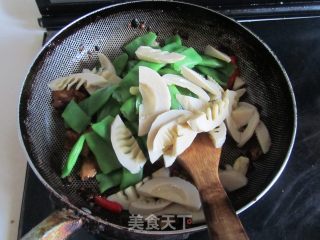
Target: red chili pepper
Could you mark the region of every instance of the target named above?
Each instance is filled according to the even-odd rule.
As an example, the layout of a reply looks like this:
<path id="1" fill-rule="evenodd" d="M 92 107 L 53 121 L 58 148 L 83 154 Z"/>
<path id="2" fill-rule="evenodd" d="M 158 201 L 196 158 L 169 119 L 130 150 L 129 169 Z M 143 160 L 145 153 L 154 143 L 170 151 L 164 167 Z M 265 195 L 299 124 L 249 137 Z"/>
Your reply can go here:
<path id="1" fill-rule="evenodd" d="M 234 56 L 230 56 L 231 60 L 231 62 L 232 64 L 237 65 L 237 61 L 238 61 L 237 57 L 233 55 Z"/>
<path id="2" fill-rule="evenodd" d="M 227 87 L 228 89 L 232 89 L 233 86 L 235 81 L 236 77 L 238 77 L 240 73 L 239 70 L 239 68 L 236 68 L 232 75 L 230 76 L 227 83 Z"/>
<path id="3" fill-rule="evenodd" d="M 235 65 L 236 65 L 236 68 L 233 73 L 229 78 L 227 83 L 227 87 L 228 89 L 232 89 L 234 83 L 237 76 L 239 76 L 240 72 L 239 74 L 239 67 L 238 69 L 237 64 L 238 60 L 236 56 L 234 55 L 229 57 L 231 58 L 231 63 Z"/>
<path id="4" fill-rule="evenodd" d="M 110 201 L 103 197 L 99 196 L 95 196 L 94 199 L 95 203 L 105 209 L 111 212 L 116 213 L 120 213 L 123 209 L 123 208 L 119 203 L 112 201 Z"/>

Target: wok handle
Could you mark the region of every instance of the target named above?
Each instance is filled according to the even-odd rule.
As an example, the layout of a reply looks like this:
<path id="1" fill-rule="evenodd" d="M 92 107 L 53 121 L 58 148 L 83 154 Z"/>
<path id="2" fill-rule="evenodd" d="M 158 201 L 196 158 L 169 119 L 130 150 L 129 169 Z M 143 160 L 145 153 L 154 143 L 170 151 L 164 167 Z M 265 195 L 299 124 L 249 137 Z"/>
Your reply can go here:
<path id="1" fill-rule="evenodd" d="M 32 229 L 25 235 L 20 240 L 54 240 L 59 239 L 63 240 L 68 238 L 71 234 L 77 231 L 83 224 L 83 220 L 79 216 L 75 216 L 74 211 L 64 209 L 64 210 L 57 211 L 48 216 L 48 217 Z"/>

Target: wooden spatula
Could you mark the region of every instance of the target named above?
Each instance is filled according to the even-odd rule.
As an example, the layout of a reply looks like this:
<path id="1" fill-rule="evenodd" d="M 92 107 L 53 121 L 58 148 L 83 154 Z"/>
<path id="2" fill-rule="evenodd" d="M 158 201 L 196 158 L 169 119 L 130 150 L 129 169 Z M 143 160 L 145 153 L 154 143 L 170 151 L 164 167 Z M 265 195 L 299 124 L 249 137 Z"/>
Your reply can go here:
<path id="1" fill-rule="evenodd" d="M 193 179 L 199 191 L 205 216 L 207 223 L 209 232 L 211 239 L 224 240 L 238 240 L 249 239 L 237 215 L 234 210 L 228 197 L 224 189 L 219 180 L 218 171 L 221 152 L 221 148 L 214 148 L 214 147 L 208 133 L 200 133 L 196 138 L 190 147 L 178 157 L 180 163 L 189 173 Z"/>

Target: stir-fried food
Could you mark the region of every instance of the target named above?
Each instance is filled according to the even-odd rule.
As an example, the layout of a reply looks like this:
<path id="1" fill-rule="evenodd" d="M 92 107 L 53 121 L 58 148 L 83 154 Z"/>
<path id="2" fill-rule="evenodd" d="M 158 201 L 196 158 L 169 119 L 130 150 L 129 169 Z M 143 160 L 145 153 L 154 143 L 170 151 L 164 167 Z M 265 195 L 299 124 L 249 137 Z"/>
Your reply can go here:
<path id="1" fill-rule="evenodd" d="M 75 172 L 83 182 L 96 177 L 102 196 L 95 196 L 95 203 L 112 212 L 120 212 L 125 209 L 134 214 L 178 214 L 190 210 L 200 221 L 204 221 L 199 194 L 192 182 L 182 178 L 172 168 L 177 157 L 187 149 L 199 133 L 206 132 L 211 136 L 213 146 L 221 148 L 229 135 L 240 149 L 249 146 L 248 156 L 238 156 L 232 165 L 226 165 L 219 173 L 221 181 L 228 192 L 244 187 L 248 181 L 246 175 L 251 161 L 268 152 L 271 145 L 271 139 L 267 127 L 261 119 L 258 109 L 253 104 L 240 100 L 246 92 L 246 81 L 240 75 L 241 66 L 237 62 L 237 57 L 227 55 L 211 45 L 206 46 L 202 52 L 183 45 L 181 38 L 177 35 L 165 39 L 164 45 L 159 44 L 156 33 L 150 32 L 138 37 L 124 46 L 124 51 L 112 61 L 102 53 L 98 53 L 99 64 L 93 69 L 83 69 L 83 72 L 61 77 L 50 82 L 49 86 L 53 92 L 53 106 L 63 111 L 62 115 L 66 128 L 65 148 L 70 152 L 62 168 L 62 179 Z M 164 168 L 145 178 L 143 171 L 148 162 L 153 164 L 160 161 Z M 118 189 L 117 193 L 109 194 L 108 189 Z M 256 138 L 255 145 L 251 142 L 252 137 Z M 77 162 L 81 166 L 76 170 Z"/>

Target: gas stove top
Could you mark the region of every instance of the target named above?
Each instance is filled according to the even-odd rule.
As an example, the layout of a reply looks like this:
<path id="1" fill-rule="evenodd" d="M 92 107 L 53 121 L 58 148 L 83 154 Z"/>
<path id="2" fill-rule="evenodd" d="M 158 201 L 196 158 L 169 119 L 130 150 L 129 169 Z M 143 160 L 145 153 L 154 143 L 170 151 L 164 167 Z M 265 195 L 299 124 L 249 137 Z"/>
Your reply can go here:
<path id="1" fill-rule="evenodd" d="M 303 16 L 290 19 L 279 18 L 255 21 L 252 19 L 243 21 L 243 24 L 254 32 L 272 48 L 284 66 L 291 80 L 296 97 L 298 110 L 298 128 L 296 142 L 288 164 L 280 178 L 267 194 L 250 208 L 240 214 L 240 218 L 251 239 L 318 239 L 320 230 L 320 207 L 319 203 L 320 195 L 320 173 L 320 150 L 318 146 L 320 142 L 320 80 L 320 70 L 319 65 L 320 47 L 320 17 L 314 16 Z M 19 236 L 22 236 L 56 209 L 63 207 L 61 202 L 57 201 L 53 195 L 48 192 L 28 166 L 26 177 L 25 187 L 20 220 Z M 69 239 L 101 239 L 100 237 L 89 233 L 82 229 Z M 192 235 L 187 239 L 208 239 L 207 232 L 203 231 Z M 55 32 L 50 30 L 45 35 L 44 41 L 48 40 Z"/>

